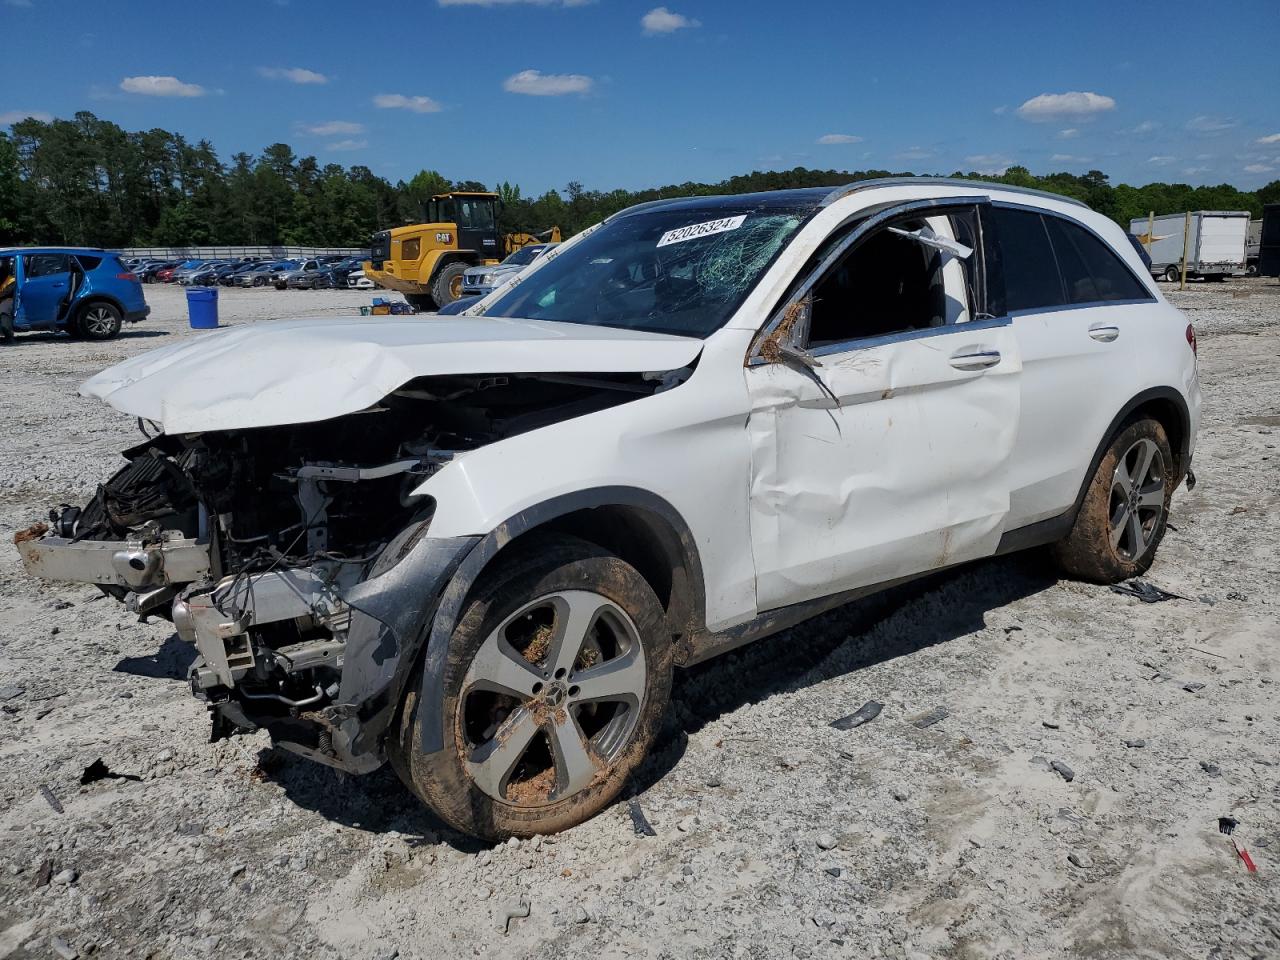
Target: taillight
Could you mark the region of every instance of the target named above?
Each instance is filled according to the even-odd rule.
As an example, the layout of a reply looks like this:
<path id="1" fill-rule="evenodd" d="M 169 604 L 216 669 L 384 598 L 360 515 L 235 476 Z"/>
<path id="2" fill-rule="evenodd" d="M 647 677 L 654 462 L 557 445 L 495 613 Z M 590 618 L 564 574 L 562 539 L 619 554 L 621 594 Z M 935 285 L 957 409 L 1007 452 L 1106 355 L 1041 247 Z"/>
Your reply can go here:
<path id="1" fill-rule="evenodd" d="M 123 272 L 116 275 L 116 280 L 129 281 L 136 281 L 138 279 L 134 273 L 130 272 Z"/>
<path id="2" fill-rule="evenodd" d="M 1188 322 L 1185 333 L 1186 339 L 1194 354 L 1198 354 L 1198 348 L 1196 335 L 1193 326 Z"/>

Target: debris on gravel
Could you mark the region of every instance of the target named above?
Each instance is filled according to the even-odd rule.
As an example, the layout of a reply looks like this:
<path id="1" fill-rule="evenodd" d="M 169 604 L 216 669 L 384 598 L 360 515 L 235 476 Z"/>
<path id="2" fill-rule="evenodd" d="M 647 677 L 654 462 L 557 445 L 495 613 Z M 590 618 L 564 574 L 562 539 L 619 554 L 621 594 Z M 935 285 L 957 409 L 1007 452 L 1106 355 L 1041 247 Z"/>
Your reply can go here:
<path id="1" fill-rule="evenodd" d="M 855 712 L 832 721 L 829 725 L 838 730 L 850 730 L 869 722 L 878 717 L 883 708 L 883 704 L 876 701 L 868 701 Z"/>
<path id="2" fill-rule="evenodd" d="M 1075 772 L 1068 765 L 1061 761 L 1057 760 L 1052 760 L 1049 766 L 1062 777 L 1066 782 L 1072 782 L 1075 777 Z"/>

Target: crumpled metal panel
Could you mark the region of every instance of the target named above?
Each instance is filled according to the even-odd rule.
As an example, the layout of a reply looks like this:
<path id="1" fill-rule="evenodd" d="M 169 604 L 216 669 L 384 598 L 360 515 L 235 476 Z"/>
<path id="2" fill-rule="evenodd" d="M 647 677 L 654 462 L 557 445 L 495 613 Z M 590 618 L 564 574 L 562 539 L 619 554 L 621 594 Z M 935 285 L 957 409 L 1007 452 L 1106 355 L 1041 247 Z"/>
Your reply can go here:
<path id="1" fill-rule="evenodd" d="M 134 357 L 100 372 L 80 386 L 81 395 L 102 399 L 124 413 L 154 421 L 168 434 L 248 428 L 320 421 L 366 409 L 411 379 L 428 375 L 537 373 L 625 373 L 674 370 L 691 363 L 703 347 L 700 339 L 581 324 L 458 316 L 452 317 L 324 318 L 247 325 L 193 338 Z"/>
<path id="2" fill-rule="evenodd" d="M 753 405 L 748 427 L 752 451 L 751 520 L 759 609 L 764 610 L 942 567 L 994 553 L 1009 509 L 1008 466 L 1018 426 L 1020 363 L 1011 326 L 974 328 L 962 323 L 950 331 L 827 355 L 812 373 L 780 362 L 746 369 Z M 1001 363 L 982 371 L 959 371 L 950 364 L 951 354 L 973 348 L 998 349 Z"/>

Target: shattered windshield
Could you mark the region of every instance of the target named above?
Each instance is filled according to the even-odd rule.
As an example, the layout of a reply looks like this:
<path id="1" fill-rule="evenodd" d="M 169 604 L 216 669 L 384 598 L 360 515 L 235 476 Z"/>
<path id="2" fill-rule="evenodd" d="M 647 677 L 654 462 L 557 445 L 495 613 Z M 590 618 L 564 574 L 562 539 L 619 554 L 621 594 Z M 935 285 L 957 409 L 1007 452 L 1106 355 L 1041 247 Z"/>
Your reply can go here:
<path id="1" fill-rule="evenodd" d="M 778 252 L 812 210 L 812 206 L 726 203 L 696 208 L 660 208 L 620 217 L 609 222 L 519 282 L 484 311 L 486 316 L 570 322 L 690 336 L 705 337 L 721 327 L 742 302 Z"/>

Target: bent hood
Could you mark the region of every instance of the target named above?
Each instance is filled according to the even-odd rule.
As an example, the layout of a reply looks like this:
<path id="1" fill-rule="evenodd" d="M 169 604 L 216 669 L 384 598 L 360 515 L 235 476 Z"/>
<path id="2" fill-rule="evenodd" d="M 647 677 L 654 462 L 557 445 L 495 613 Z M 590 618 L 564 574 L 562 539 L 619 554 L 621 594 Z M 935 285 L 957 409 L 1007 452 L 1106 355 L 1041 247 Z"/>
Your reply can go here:
<path id="1" fill-rule="evenodd" d="M 120 412 L 154 421 L 170 434 L 250 428 L 319 421 L 363 410 L 414 378 L 434 375 L 548 373 L 633 373 L 676 369 L 691 364 L 703 347 L 699 339 L 596 326 L 502 318 L 409 316 L 380 318 L 332 318 L 258 323 L 200 336 L 151 351 L 103 370 L 80 386 L 80 395 L 102 399 Z"/>

